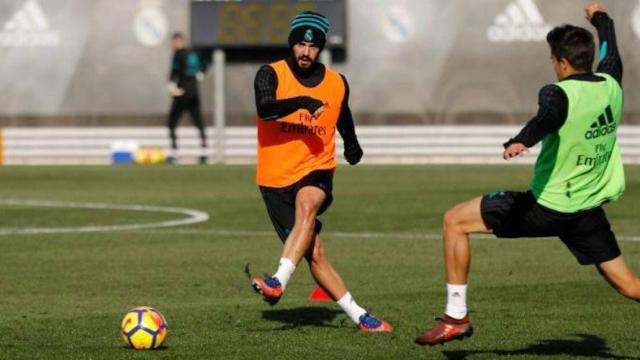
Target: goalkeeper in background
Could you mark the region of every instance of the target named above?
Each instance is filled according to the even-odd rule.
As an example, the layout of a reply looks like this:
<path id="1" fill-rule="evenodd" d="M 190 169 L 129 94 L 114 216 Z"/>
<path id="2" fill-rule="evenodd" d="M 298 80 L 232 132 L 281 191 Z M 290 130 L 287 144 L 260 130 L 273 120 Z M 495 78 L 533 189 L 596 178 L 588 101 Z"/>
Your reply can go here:
<path id="1" fill-rule="evenodd" d="M 184 36 L 179 32 L 173 34 L 171 44 L 174 51 L 169 78 L 170 82 L 168 86 L 169 91 L 173 98 L 167 121 L 171 142 L 171 152 L 168 158 L 169 163 L 176 163 L 178 158 L 177 150 L 178 148 L 176 134 L 176 128 L 182 115 L 185 111 L 189 113 L 194 124 L 198 128 L 201 142 L 201 151 L 199 157 L 199 162 L 206 165 L 207 159 L 206 150 L 207 144 L 205 128 L 200 106 L 200 98 L 198 88 L 198 81 L 204 79 L 204 73 L 210 62 L 211 53 L 197 52 L 187 48 Z"/>

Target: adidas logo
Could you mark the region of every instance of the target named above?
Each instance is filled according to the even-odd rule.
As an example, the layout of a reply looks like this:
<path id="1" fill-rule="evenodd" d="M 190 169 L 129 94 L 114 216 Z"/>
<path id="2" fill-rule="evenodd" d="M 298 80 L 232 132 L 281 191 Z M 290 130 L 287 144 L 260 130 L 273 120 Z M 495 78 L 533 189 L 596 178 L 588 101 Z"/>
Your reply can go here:
<path id="1" fill-rule="evenodd" d="M 590 125 L 590 129 L 585 133 L 585 139 L 589 140 L 598 138 L 612 133 L 616 131 L 616 126 L 612 112 L 611 107 L 607 106 L 604 113 L 599 116 L 597 120 Z"/>
<path id="2" fill-rule="evenodd" d="M 60 37 L 58 31 L 51 30 L 47 19 L 42 9 L 36 0 L 27 0 L 22 7 L 5 22 L 0 33 L 0 47 L 50 47 L 57 46 L 60 42 Z"/>
<path id="3" fill-rule="evenodd" d="M 551 26 L 545 24 L 544 20 L 538 8 L 533 0 L 516 0 L 508 5 L 505 11 L 496 16 L 493 23 L 487 30 L 487 38 L 492 42 L 521 42 L 544 41 L 548 32 L 551 30 Z"/>

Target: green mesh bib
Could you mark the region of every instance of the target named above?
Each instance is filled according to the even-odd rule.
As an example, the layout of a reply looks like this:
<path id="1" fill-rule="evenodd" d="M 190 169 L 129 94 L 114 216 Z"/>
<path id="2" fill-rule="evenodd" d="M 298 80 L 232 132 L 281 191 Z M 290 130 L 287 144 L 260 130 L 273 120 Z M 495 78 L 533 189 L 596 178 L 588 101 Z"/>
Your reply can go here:
<path id="1" fill-rule="evenodd" d="M 568 115 L 565 123 L 556 133 L 550 134 L 543 139 L 541 152 L 537 160 L 531 185 L 531 189 L 538 203 L 546 207 L 560 212 L 571 213 L 596 207 L 606 202 L 616 200 L 623 194 L 625 187 L 624 171 L 621 155 L 616 136 L 620 123 L 623 104 L 622 90 L 617 81 L 607 74 L 597 73 L 597 76 L 603 77 L 606 81 L 596 82 L 573 80 L 562 81 L 556 84 L 565 92 L 568 99 Z"/>

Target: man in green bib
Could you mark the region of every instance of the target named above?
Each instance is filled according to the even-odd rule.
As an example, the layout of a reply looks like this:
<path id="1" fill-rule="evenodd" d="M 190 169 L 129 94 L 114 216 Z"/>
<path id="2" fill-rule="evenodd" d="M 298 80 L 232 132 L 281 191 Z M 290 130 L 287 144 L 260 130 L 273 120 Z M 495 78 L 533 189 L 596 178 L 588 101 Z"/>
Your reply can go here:
<path id="1" fill-rule="evenodd" d="M 617 47 L 613 22 L 600 4 L 591 4 L 585 8 L 586 17 L 597 29 L 600 42 L 600 61 L 595 73 L 591 71 L 595 53 L 594 37 L 585 29 L 569 25 L 559 26 L 550 31 L 546 38 L 551 50 L 551 60 L 559 82 L 543 87 L 539 93 L 539 112 L 522 130 L 518 135 L 506 143 L 503 158 L 507 160 L 525 153 L 530 148 L 542 140 L 542 148 L 536 164 L 529 192 L 498 191 L 462 203 L 447 211 L 444 217 L 443 227 L 447 288 L 447 303 L 444 317 L 435 327 L 416 339 L 419 345 L 433 345 L 472 336 L 473 330 L 467 311 L 466 299 L 467 281 L 470 263 L 469 233 L 492 233 L 501 238 L 540 237 L 558 236 L 582 265 L 595 265 L 602 276 L 621 294 L 636 301 L 640 300 L 640 280 L 629 268 L 623 259 L 602 205 L 620 198 L 625 189 L 624 170 L 616 135 L 620 123 L 623 104 L 622 79 L 622 65 Z"/>

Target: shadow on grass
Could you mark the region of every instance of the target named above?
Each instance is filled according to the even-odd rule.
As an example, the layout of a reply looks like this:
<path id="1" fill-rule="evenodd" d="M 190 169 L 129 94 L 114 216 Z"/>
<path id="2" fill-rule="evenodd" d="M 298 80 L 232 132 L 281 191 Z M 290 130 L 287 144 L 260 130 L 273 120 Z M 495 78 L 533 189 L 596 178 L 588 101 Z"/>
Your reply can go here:
<path id="1" fill-rule="evenodd" d="M 477 351 L 470 350 L 446 351 L 442 352 L 448 360 L 465 360 L 468 356 L 479 355 L 492 355 L 510 357 L 508 356 L 528 355 L 539 356 L 543 359 L 545 356 L 586 357 L 604 359 L 620 360 L 639 359 L 638 357 L 628 357 L 611 354 L 611 350 L 608 346 L 605 339 L 594 335 L 586 334 L 576 334 L 580 339 L 573 340 L 561 339 L 539 340 L 522 349 L 514 350 L 499 350 Z"/>
<path id="2" fill-rule="evenodd" d="M 298 307 L 300 308 L 276 310 L 265 310 L 262 314 L 263 319 L 281 323 L 284 325 L 276 330 L 287 330 L 302 327 L 328 327 L 337 328 L 338 326 L 330 323 L 341 313 L 343 312 L 322 307 Z"/>

